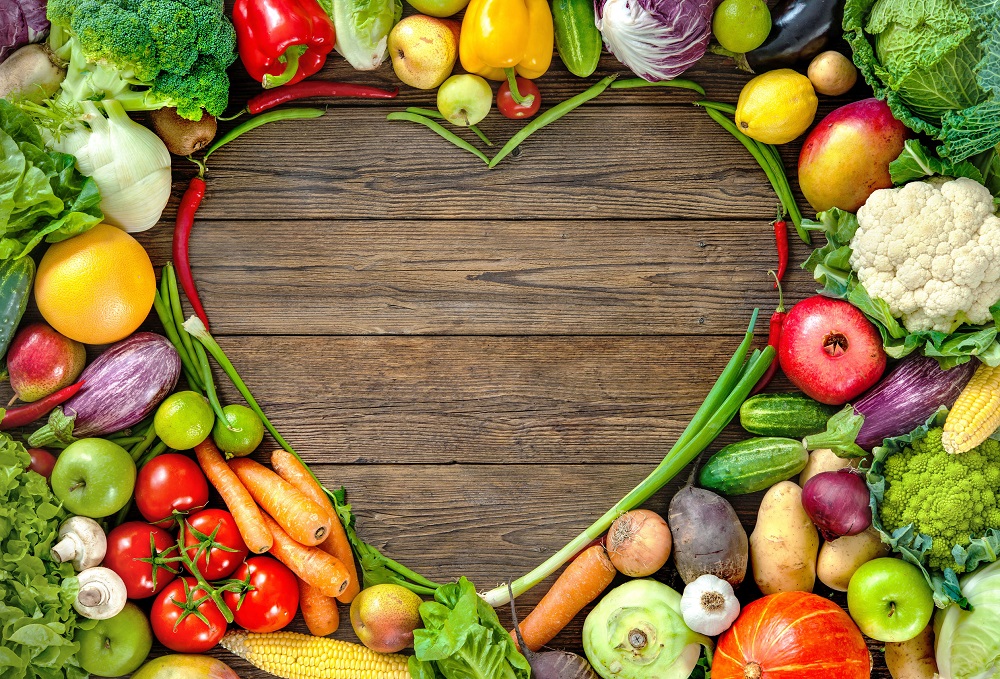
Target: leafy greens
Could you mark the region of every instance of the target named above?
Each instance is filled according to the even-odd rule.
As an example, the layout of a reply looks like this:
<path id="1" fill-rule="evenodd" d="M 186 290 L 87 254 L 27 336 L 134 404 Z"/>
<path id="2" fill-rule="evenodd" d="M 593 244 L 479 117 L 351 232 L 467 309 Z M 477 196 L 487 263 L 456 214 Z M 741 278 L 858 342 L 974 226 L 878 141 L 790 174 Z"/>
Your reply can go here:
<path id="1" fill-rule="evenodd" d="M 76 159 L 71 155 L 47 151 L 42 135 L 32 120 L 11 103 L 0 99 L 0 260 L 25 256 L 42 241 L 58 242 L 87 231 L 103 219 L 100 209 L 100 193 L 94 180 L 83 176 L 75 167 Z"/>

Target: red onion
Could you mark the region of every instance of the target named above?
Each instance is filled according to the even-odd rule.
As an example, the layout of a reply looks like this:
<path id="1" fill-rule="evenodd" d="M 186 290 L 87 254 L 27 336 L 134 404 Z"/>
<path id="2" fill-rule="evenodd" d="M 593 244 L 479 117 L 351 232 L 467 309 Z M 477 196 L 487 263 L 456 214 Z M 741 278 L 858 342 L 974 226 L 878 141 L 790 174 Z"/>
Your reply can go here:
<path id="1" fill-rule="evenodd" d="M 827 541 L 832 541 L 839 537 L 856 535 L 866 530 L 872 523 L 869 489 L 863 478 L 853 469 L 822 472 L 809 479 L 802 490 L 802 502 L 804 510 Z"/>

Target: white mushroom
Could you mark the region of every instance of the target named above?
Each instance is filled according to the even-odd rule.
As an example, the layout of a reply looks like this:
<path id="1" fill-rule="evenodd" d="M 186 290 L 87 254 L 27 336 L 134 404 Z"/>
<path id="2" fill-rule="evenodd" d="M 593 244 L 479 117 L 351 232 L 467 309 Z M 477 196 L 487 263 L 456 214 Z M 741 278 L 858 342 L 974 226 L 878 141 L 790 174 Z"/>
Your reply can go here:
<path id="1" fill-rule="evenodd" d="M 52 547 L 51 553 L 52 559 L 58 563 L 72 561 L 74 567 L 78 572 L 91 568 L 100 564 L 104 558 L 107 548 L 106 536 L 100 525 L 92 519 L 80 516 L 74 516 L 63 522 L 59 530 L 59 542 Z"/>
<path id="2" fill-rule="evenodd" d="M 95 567 L 83 571 L 78 575 L 79 591 L 76 599 L 73 605 L 77 612 L 84 617 L 100 620 L 113 617 L 123 610 L 127 600 L 127 590 L 125 584 L 119 575 L 110 569 L 102 567 Z"/>
<path id="3" fill-rule="evenodd" d="M 709 636 L 718 636 L 728 629 L 740 614 L 740 604 L 730 583 L 711 574 L 703 574 L 685 587 L 680 604 L 680 611 L 685 622 L 691 630 Z"/>

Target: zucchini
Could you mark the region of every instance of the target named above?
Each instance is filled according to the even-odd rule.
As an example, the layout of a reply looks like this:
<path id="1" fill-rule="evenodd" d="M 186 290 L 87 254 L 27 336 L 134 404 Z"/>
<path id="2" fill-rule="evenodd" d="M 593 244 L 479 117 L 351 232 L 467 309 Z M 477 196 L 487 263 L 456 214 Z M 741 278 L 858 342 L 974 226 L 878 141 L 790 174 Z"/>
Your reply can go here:
<path id="1" fill-rule="evenodd" d="M 596 70 L 603 47 L 601 32 L 597 29 L 594 5 L 593 0 L 553 0 L 552 9 L 556 47 L 559 56 L 570 72 L 579 77 L 589 77 Z"/>
<path id="2" fill-rule="evenodd" d="M 15 259 L 9 259 L 0 263 L 0 358 L 5 354 L 18 327 L 20 321 L 26 309 L 35 272 L 35 264 L 31 257 L 25 256 Z"/>
<path id="3" fill-rule="evenodd" d="M 699 480 L 702 487 L 728 495 L 741 495 L 766 489 L 775 484 L 798 474 L 804 469 L 808 461 L 808 453 L 801 441 L 778 437 L 759 437 L 728 445 L 712 456 L 701 470 Z"/>
<path id="4" fill-rule="evenodd" d="M 830 417 L 836 412 L 838 408 L 820 403 L 802 394 L 794 393 L 759 394 L 746 400 L 740 408 L 740 423 L 746 431 L 761 436 L 773 436 L 799 438 L 825 431 Z"/>

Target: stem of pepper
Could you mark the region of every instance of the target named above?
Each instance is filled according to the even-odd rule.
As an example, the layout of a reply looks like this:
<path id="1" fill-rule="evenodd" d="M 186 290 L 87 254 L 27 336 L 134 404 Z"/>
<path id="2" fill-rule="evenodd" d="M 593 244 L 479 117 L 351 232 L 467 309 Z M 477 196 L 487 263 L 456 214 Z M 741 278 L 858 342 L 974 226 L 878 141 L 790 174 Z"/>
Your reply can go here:
<path id="1" fill-rule="evenodd" d="M 519 91 L 516 80 L 516 73 L 514 68 L 505 68 L 504 70 L 512 97 L 517 104 L 522 106 L 529 107 L 534 103 L 534 95 L 522 96 Z"/>
<path id="2" fill-rule="evenodd" d="M 278 58 L 278 62 L 285 64 L 285 69 L 281 74 L 276 76 L 269 74 L 265 74 L 262 80 L 262 86 L 266 89 L 270 89 L 284 85 L 294 78 L 298 72 L 299 64 L 299 58 L 307 52 L 308 48 L 306 45 L 293 45 L 288 48 L 281 57 Z"/>

